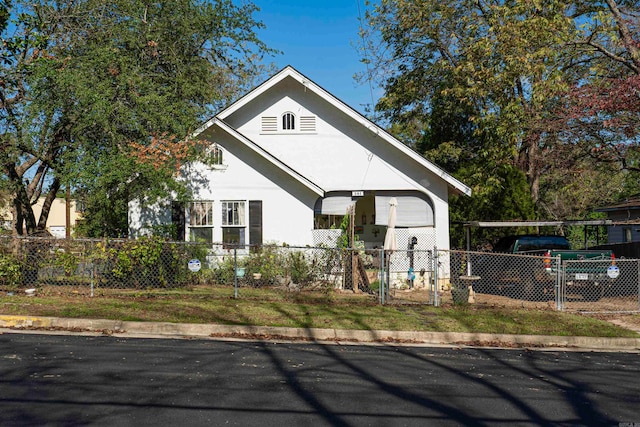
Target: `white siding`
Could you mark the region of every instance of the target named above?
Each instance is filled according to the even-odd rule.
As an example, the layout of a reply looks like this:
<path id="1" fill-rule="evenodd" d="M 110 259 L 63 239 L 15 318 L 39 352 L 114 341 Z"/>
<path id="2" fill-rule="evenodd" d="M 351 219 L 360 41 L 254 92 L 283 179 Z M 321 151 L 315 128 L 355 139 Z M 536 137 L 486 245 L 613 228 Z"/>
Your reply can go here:
<path id="1" fill-rule="evenodd" d="M 248 102 L 242 100 L 225 116 L 223 121 L 290 168 L 326 192 L 376 191 L 421 192 L 427 196 L 433 209 L 434 226 L 414 231 L 422 233 L 421 245 L 434 245 L 442 249 L 449 249 L 448 184 L 436 168 L 428 168 L 381 136 L 375 126 L 364 126 L 343 110 L 317 94 L 306 85 L 289 76 L 268 89 L 260 92 Z M 247 147 L 244 143 L 213 125 L 202 132 L 198 137 L 210 139 L 224 149 L 224 167 L 212 170 L 200 164 L 194 164 L 184 171 L 194 188 L 194 199 L 215 201 L 214 241 L 222 241 L 222 234 L 219 225 L 219 201 L 224 200 L 261 200 L 263 208 L 263 241 L 303 245 L 312 243 L 314 207 L 318 194 L 306 187 L 290 173 L 277 168 L 268 160 Z M 282 131 L 277 123 L 285 112 L 294 113 L 298 127 L 292 131 Z M 133 231 L 144 228 L 143 211 L 134 202 L 131 207 L 132 218 L 130 224 Z"/>
<path id="2" fill-rule="evenodd" d="M 214 202 L 214 223 L 213 242 L 222 242 L 221 211 L 221 201 L 227 200 L 238 201 L 246 201 L 259 200 L 263 202 L 262 207 L 263 242 L 268 243 L 272 242 L 285 243 L 292 245 L 305 245 L 312 241 L 313 217 L 313 208 L 317 195 L 303 188 L 300 184 L 269 168 L 255 154 L 243 149 L 234 139 L 224 132 L 208 132 L 207 137 L 218 144 L 224 151 L 224 169 L 212 169 L 202 163 L 194 163 L 186 166 L 183 171 L 184 179 L 190 179 L 190 186 L 194 189 L 193 200 L 210 200 Z M 158 218 L 160 223 L 170 223 L 171 219 L 169 204 L 141 208 L 139 201 L 132 201 L 130 205 L 130 235 L 136 236 L 149 231 L 154 218 Z M 241 160 L 237 154 L 246 155 L 248 162 Z M 248 227 L 245 241 L 249 242 Z M 248 225 L 248 216 L 244 223 Z M 249 212 L 247 203 L 246 216 Z"/>
<path id="3" fill-rule="evenodd" d="M 376 134 L 373 127 L 365 128 L 291 80 L 286 80 L 255 99 L 252 105 L 239 110 L 226 119 L 228 123 L 286 164 L 327 191 L 384 190 L 416 190 L 425 193 L 433 203 L 436 232 L 436 246 L 445 249 L 449 248 L 448 186 L 444 180 L 394 148 Z M 316 116 L 316 131 L 313 135 L 297 132 L 266 135 L 261 131 L 261 116 L 278 116 L 286 111 L 292 111 L 298 116 Z"/>

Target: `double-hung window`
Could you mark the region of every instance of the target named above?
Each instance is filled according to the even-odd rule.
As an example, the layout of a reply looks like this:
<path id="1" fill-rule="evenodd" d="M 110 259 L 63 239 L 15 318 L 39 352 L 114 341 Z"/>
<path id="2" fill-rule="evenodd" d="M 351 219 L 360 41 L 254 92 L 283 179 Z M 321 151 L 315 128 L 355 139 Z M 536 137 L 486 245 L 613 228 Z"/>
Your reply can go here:
<path id="1" fill-rule="evenodd" d="M 213 227 L 214 223 L 213 206 L 213 201 L 192 201 L 189 205 L 189 231 L 190 241 L 213 243 Z"/>
<path id="2" fill-rule="evenodd" d="M 222 211 L 222 225 L 223 243 L 227 245 L 239 245 L 241 246 L 245 244 L 245 231 L 246 227 L 245 216 L 245 201 L 221 201 Z"/>

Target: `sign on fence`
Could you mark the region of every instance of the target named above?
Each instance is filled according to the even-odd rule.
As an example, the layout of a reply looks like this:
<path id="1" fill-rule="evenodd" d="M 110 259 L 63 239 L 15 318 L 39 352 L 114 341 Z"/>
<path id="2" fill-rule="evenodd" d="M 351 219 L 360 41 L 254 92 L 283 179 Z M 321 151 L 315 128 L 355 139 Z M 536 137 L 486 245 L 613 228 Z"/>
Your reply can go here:
<path id="1" fill-rule="evenodd" d="M 201 262 L 197 259 L 191 259 L 188 263 L 188 269 L 192 272 L 196 272 L 200 271 L 201 267 Z"/>

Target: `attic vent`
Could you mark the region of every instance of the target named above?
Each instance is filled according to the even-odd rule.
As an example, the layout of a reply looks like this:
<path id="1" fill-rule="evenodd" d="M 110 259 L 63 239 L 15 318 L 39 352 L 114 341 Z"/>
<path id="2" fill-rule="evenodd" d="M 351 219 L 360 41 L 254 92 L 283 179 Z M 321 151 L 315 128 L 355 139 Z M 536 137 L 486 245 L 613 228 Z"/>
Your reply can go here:
<path id="1" fill-rule="evenodd" d="M 265 132 L 276 132 L 278 129 L 278 122 L 277 117 L 264 116 L 260 119 L 262 120 L 261 127 L 262 125 L 262 131 Z"/>
<path id="2" fill-rule="evenodd" d="M 315 116 L 301 116 L 300 119 L 300 131 L 305 132 L 315 132 L 316 128 L 316 120 Z"/>

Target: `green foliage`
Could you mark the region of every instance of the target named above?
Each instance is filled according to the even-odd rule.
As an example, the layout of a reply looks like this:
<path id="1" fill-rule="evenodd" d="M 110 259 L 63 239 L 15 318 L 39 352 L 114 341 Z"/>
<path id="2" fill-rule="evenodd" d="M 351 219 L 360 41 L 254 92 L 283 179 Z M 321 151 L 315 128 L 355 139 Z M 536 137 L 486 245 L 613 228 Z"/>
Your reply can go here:
<path id="1" fill-rule="evenodd" d="M 603 99 L 594 106 L 595 97 L 583 96 L 583 108 L 574 115 L 561 114 L 571 103 L 566 96 L 570 89 L 640 72 L 640 57 L 636 29 L 627 18 L 637 13 L 638 3 L 624 3 L 621 11 L 606 2 L 534 2 L 521 0 L 502 2 L 447 0 L 439 2 L 417 2 L 409 0 L 380 0 L 368 15 L 372 69 L 385 91 L 375 109 L 392 125 L 389 131 L 472 187 L 478 196 L 459 204 L 458 208 L 478 215 L 463 219 L 487 219 L 487 212 L 494 218 L 515 219 L 532 217 L 529 198 L 536 204 L 537 214 L 550 219 L 572 219 L 582 217 L 601 202 L 624 191 L 627 185 L 638 186 L 625 179 L 615 192 L 611 181 L 619 181 L 619 170 L 594 167 L 597 162 L 615 162 L 631 171 L 635 168 L 637 136 L 627 131 L 624 138 L 611 141 L 612 135 L 625 133 L 609 118 L 622 116 L 636 123 L 637 99 L 622 94 L 616 99 Z M 495 195 L 509 186 L 509 168 L 516 168 L 525 175 L 527 187 L 517 185 L 504 204 Z M 605 160 L 597 155 L 608 143 L 615 144 L 614 156 Z M 580 182 L 582 174 L 596 169 L 588 184 Z M 605 100 L 607 106 L 619 110 L 602 115 Z M 564 197 L 568 200 L 563 206 L 556 202 Z M 528 187 L 529 197 L 519 193 Z M 629 100 L 633 108 L 623 106 Z M 562 178 L 569 170 L 569 179 Z"/>
<path id="2" fill-rule="evenodd" d="M 251 276 L 256 273 L 261 275 L 261 282 L 269 284 L 275 284 L 279 278 L 283 277 L 285 261 L 284 256 L 278 247 L 270 245 L 266 245 L 256 250 L 251 252 L 248 258 L 242 261 L 242 265 L 246 267 L 248 276 Z"/>
<path id="3" fill-rule="evenodd" d="M 224 260 L 213 268 L 212 277 L 216 284 L 226 285 L 233 284 L 235 279 L 235 263 L 233 257 L 226 257 Z"/>
<path id="4" fill-rule="evenodd" d="M 167 2 L 150 2 L 139 0 L 24 1 L 16 0 L 10 12 L 14 22 L 3 30 L 3 43 L 0 47 L 0 74 L 1 86 L 0 122 L 3 132 L 0 156 L 13 198 L 19 207 L 17 232 L 22 234 L 23 224 L 29 233 L 45 227 L 46 214 L 38 223 L 30 207 L 42 190 L 55 194 L 61 187 L 70 185 L 84 196 L 90 213 L 83 234 L 97 236 L 122 234 L 127 201 L 138 196 L 156 198 L 179 187 L 186 193 L 186 185 L 175 179 L 180 162 L 198 154 L 185 139 L 214 109 L 226 104 L 252 84 L 267 68 L 261 64 L 262 56 L 275 53 L 257 38 L 256 31 L 264 26 L 252 16 L 258 9 L 248 1 L 238 5 L 231 1 L 178 0 Z M 0 4 L 0 30 L 2 25 L 7 2 Z"/>
<path id="5" fill-rule="evenodd" d="M 187 245 L 168 242 L 156 236 L 118 242 L 110 242 L 106 241 L 98 246 L 92 257 L 95 262 L 100 264 L 100 274 L 113 286 L 133 287 L 138 289 L 157 286 L 170 287 L 180 286 L 191 282 L 195 277 L 187 268 L 188 260 L 195 258 L 202 260 L 206 259 L 206 252 L 203 247 L 196 245 Z"/>
<path id="6" fill-rule="evenodd" d="M 21 264 L 15 256 L 8 254 L 0 253 L 0 287 L 9 290 L 16 290 L 22 283 L 22 268 Z"/>
<path id="7" fill-rule="evenodd" d="M 522 172 L 511 166 L 506 166 L 495 170 L 491 181 L 478 182 L 474 178 L 473 169 L 466 169 L 470 173 L 466 177 L 467 182 L 475 184 L 470 204 L 468 196 L 455 196 L 450 200 L 451 218 L 452 223 L 464 221 L 479 220 L 489 221 L 494 220 L 531 220 L 536 218 L 535 204 L 531 198 L 525 176 Z M 514 233 L 513 229 L 503 228 L 499 229 L 473 229 L 472 234 L 472 249 L 482 248 L 504 235 Z M 466 237 L 463 227 L 456 227 L 451 229 L 451 248 L 466 248 Z M 517 232 L 526 232 L 526 230 L 520 230 Z"/>
<path id="8" fill-rule="evenodd" d="M 603 226 L 568 226 L 564 231 L 565 236 L 569 241 L 573 249 L 581 249 L 585 248 L 585 243 L 587 248 L 598 245 L 607 243 L 607 227 Z M 583 219 L 588 220 L 600 220 L 607 219 L 607 215 L 605 213 L 597 212 L 591 212 Z"/>
<path id="9" fill-rule="evenodd" d="M 76 272 L 79 264 L 79 258 L 73 253 L 69 251 L 63 250 L 58 250 L 55 254 L 53 264 L 64 269 L 65 275 L 70 275 Z"/>
<path id="10" fill-rule="evenodd" d="M 344 249 L 350 247 L 350 238 L 349 236 L 350 232 L 349 228 L 350 224 L 350 214 L 344 215 L 340 224 L 340 229 L 342 232 L 338 238 L 336 243 L 338 248 L 342 248 Z"/>
<path id="11" fill-rule="evenodd" d="M 245 256 L 238 255 L 237 260 L 232 257 L 226 257 L 212 269 L 215 282 L 221 284 L 230 284 L 234 282 L 234 264 L 237 263 L 237 267 L 246 269 L 242 282 L 249 284 L 256 284 L 260 286 L 276 286 L 285 283 L 293 285 L 299 290 L 307 286 L 317 286 L 326 272 L 331 270 L 339 259 L 340 252 L 329 249 L 316 252 L 310 252 L 284 248 L 273 245 L 265 245 Z M 259 279 L 253 277 L 259 274 Z"/>
<path id="12" fill-rule="evenodd" d="M 541 194 L 539 204 L 542 216 L 551 219 L 585 219 L 592 213 L 593 209 L 617 202 L 633 186 L 631 182 L 626 182 L 630 173 L 610 164 L 593 164 L 591 160 L 583 158 L 572 159 L 571 153 L 567 153 L 562 159 L 547 158 L 549 172 L 544 174 L 540 182 Z"/>
<path id="13" fill-rule="evenodd" d="M 286 262 L 287 268 L 292 282 L 299 285 L 305 285 L 314 282 L 318 276 L 318 271 L 317 267 L 313 261 L 308 261 L 304 253 L 295 251 L 288 254 Z"/>

